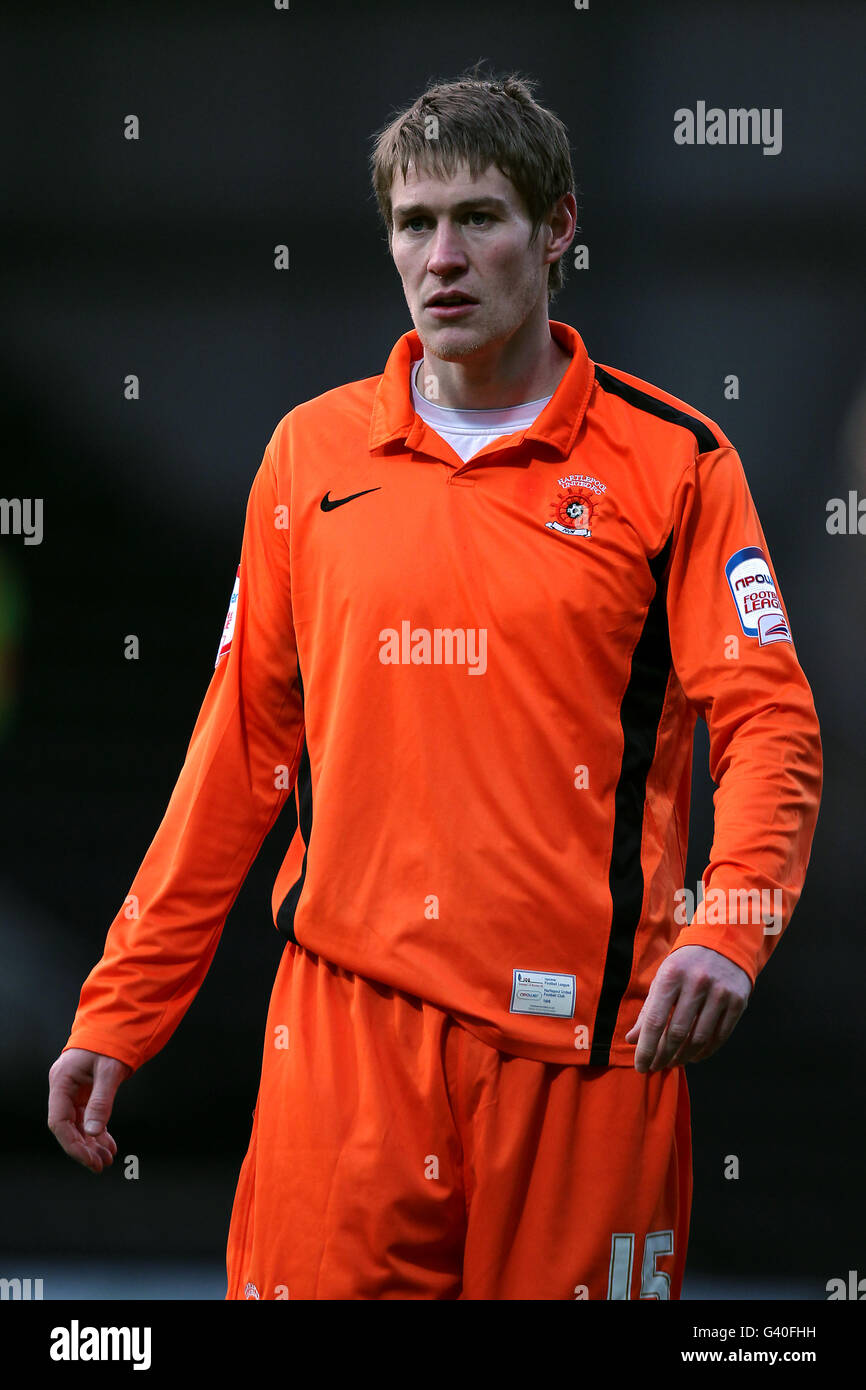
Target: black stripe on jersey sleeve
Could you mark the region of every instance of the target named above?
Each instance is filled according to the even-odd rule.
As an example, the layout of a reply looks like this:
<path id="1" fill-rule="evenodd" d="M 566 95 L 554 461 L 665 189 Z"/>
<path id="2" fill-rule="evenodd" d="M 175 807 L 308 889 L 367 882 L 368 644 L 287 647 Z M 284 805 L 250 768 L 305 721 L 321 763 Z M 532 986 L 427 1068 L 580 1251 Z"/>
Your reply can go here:
<path id="1" fill-rule="evenodd" d="M 596 379 L 604 390 L 619 397 L 628 403 L 657 417 L 690 430 L 695 435 L 700 453 L 721 447 L 711 430 L 699 419 L 628 384 L 611 375 L 603 368 L 595 364 L 594 369 Z"/>
<path id="2" fill-rule="evenodd" d="M 656 586 L 632 659 L 629 681 L 619 710 L 623 739 L 622 765 L 615 794 L 615 815 L 609 881 L 612 904 L 612 918 L 603 978 L 593 1028 L 589 1065 L 610 1065 L 610 1049 L 620 1006 L 632 972 L 635 938 L 641 916 L 644 882 L 641 859 L 643 825 L 647 780 L 653 760 L 671 664 L 671 653 L 666 604 L 666 585 L 661 581 L 672 549 L 673 531 L 660 552 L 648 561 Z"/>
<path id="3" fill-rule="evenodd" d="M 309 846 L 312 822 L 312 795 L 310 762 L 305 731 L 295 788 L 297 811 L 297 825 L 300 829 L 305 849 L 299 877 L 289 890 L 279 908 L 276 921 L 277 930 L 291 942 L 299 944 L 294 932 L 294 920 L 297 906 L 304 886 L 307 866 L 307 852 Z M 302 709 L 304 702 L 304 691 L 299 661 L 297 671 Z"/>

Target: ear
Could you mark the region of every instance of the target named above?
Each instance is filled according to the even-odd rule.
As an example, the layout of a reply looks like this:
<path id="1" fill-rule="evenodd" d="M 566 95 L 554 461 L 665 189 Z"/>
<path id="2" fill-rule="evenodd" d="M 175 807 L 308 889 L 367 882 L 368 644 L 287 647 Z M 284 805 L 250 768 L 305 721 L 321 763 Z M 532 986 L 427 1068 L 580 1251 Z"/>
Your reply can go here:
<path id="1" fill-rule="evenodd" d="M 547 257 L 552 261 L 560 259 L 570 245 L 575 236 L 577 207 L 574 194 L 570 192 L 563 195 L 550 209 L 546 221 L 550 227 L 550 238 Z"/>

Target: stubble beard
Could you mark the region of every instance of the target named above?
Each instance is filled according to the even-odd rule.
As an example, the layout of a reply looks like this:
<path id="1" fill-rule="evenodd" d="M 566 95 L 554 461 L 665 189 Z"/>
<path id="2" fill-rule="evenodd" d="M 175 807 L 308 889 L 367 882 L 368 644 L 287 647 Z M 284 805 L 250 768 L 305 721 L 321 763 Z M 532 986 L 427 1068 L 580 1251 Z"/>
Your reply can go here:
<path id="1" fill-rule="evenodd" d="M 426 353 L 443 361 L 458 361 L 475 355 L 487 344 L 480 340 L 461 343 L 441 345 L 434 347 L 432 343 L 421 339 Z"/>
<path id="2" fill-rule="evenodd" d="M 481 335 L 462 340 L 457 336 L 450 342 L 447 336 L 447 325 L 443 325 L 442 334 L 435 342 L 431 335 L 416 328 L 426 356 L 444 361 L 458 362 L 471 357 L 503 338 L 525 321 L 533 308 L 540 290 L 539 284 L 527 280 L 517 284 L 513 288 L 503 321 L 495 321 L 484 326 L 488 330 L 475 329 Z"/>
<path id="3" fill-rule="evenodd" d="M 447 326 L 443 326 L 440 335 L 430 335 L 426 331 L 416 330 L 423 346 L 425 355 L 445 361 L 457 362 L 475 355 L 489 345 L 494 339 L 493 333 L 463 339 L 458 333 L 450 338 Z"/>

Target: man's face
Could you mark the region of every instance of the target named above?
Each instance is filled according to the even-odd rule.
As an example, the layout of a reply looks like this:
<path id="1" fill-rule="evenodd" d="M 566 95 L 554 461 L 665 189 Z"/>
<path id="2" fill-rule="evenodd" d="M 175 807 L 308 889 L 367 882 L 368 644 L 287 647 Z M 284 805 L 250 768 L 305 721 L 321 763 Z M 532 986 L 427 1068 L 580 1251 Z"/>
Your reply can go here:
<path id="1" fill-rule="evenodd" d="M 390 249 L 402 281 L 411 316 L 425 351 L 446 361 L 458 361 L 484 352 L 485 348 L 504 343 L 542 302 L 547 317 L 547 263 L 542 259 L 546 247 L 543 224 L 535 242 L 530 247 L 531 221 L 522 199 L 512 182 L 493 164 L 473 181 L 466 163 L 459 164 L 453 178 L 445 179 L 408 167 L 405 181 L 399 168 L 392 186 L 393 230 Z M 430 303 L 437 295 L 465 295 L 473 302 L 448 309 Z"/>

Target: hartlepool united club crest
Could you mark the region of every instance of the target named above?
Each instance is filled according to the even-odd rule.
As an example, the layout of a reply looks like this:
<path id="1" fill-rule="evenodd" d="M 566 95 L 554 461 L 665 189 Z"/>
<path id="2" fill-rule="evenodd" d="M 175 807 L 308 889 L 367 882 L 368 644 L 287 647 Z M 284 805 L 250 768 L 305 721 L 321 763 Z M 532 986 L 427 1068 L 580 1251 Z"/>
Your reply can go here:
<path id="1" fill-rule="evenodd" d="M 566 535 L 592 537 L 591 522 L 598 503 L 593 494 L 604 494 L 607 486 L 595 478 L 585 475 L 570 475 L 556 480 L 564 490 L 558 493 L 557 498 L 550 506 L 555 518 L 545 523 L 547 527 Z"/>

